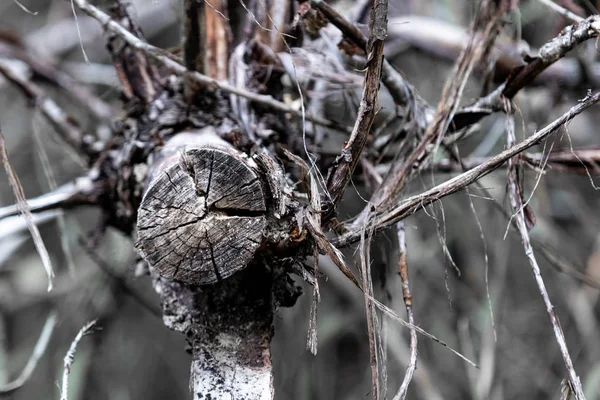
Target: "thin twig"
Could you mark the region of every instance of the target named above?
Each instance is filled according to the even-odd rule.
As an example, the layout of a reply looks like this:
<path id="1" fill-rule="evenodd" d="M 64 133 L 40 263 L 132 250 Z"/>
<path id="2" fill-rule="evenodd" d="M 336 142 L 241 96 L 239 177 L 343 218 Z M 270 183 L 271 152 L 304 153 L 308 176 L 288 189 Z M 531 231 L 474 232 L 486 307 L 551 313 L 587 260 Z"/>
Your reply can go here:
<path id="1" fill-rule="evenodd" d="M 61 400 L 68 400 L 68 377 L 71 371 L 71 367 L 74 360 L 75 353 L 78 345 L 81 339 L 86 335 L 91 333 L 92 328 L 96 325 L 97 320 L 92 320 L 84 325 L 79 331 L 73 340 L 64 358 L 62 383 L 61 390 Z"/>
<path id="2" fill-rule="evenodd" d="M 467 81 L 476 63 L 482 60 L 493 46 L 498 31 L 501 18 L 507 10 L 505 6 L 499 5 L 495 7 L 491 2 L 487 1 L 480 5 L 479 12 L 472 26 L 470 40 L 457 60 L 453 73 L 446 81 L 440 102 L 432 120 L 418 144 L 406 158 L 398 157 L 395 161 L 391 170 L 385 177 L 383 183 L 373 196 L 373 201 L 377 207 L 387 208 L 391 205 L 397 195 L 404 187 L 410 178 L 428 164 L 430 155 L 435 151 L 441 142 L 458 108 Z"/>
<path id="3" fill-rule="evenodd" d="M 509 159 L 509 196 L 511 205 L 527 258 L 546 307 L 546 311 L 550 319 L 555 337 L 560 349 L 565 365 L 567 369 L 571 386 L 574 390 L 576 400 L 585 400 L 585 398 L 580 380 L 574 368 L 572 360 L 567 347 L 566 340 L 555 311 L 550 299 L 538 264 L 531 244 L 525 214 L 525 206 L 523 202 L 522 190 L 519 185 L 518 174 L 518 161 L 515 157 Z M 514 127 L 514 120 L 512 116 L 508 116 L 507 129 L 507 146 L 513 146 L 515 142 Z"/>
<path id="4" fill-rule="evenodd" d="M 53 285 L 54 271 L 52 265 L 51 260 L 45 245 L 38 228 L 33 219 L 30 208 L 25 196 L 23 188 L 20 183 L 19 179 L 10 163 L 4 137 L 0 129 L 0 159 L 8 177 L 10 186 L 16 200 L 16 208 L 24 217 L 36 248 L 48 277 L 48 291 L 52 291 Z"/>
<path id="5" fill-rule="evenodd" d="M 557 12 L 561 15 L 577 23 L 581 22 L 585 19 L 578 15 L 559 5 L 555 3 L 551 0 L 537 0 L 541 3 L 547 6 Z"/>
<path id="6" fill-rule="evenodd" d="M 449 195 L 457 192 L 498 168 L 510 158 L 539 143 L 558 130 L 566 123 L 593 105 L 600 101 L 600 92 L 593 95 L 588 95 L 566 113 L 549 124 L 546 127 L 474 168 L 442 183 L 418 195 L 409 198 L 390 209 L 377 214 L 373 222 L 376 232 L 396 223 L 417 211 L 421 208 Z M 331 241 L 334 246 L 343 247 L 359 240 L 360 234 L 360 228 L 355 228 Z"/>
<path id="7" fill-rule="evenodd" d="M 360 268 L 365 304 L 369 345 L 370 362 L 371 370 L 373 399 L 379 400 L 381 388 L 380 387 L 379 358 L 379 344 L 381 339 L 377 328 L 378 322 L 372 299 L 373 297 L 373 287 L 371 275 L 370 254 L 370 234 L 367 238 L 366 225 L 361 233 L 360 252 Z"/>
<path id="8" fill-rule="evenodd" d="M 73 182 L 60 186 L 55 190 L 33 199 L 26 200 L 29 210 L 36 213 L 56 209 L 67 209 L 82 205 L 93 205 L 97 204 L 97 200 L 103 190 L 101 182 L 95 181 L 88 177 L 81 177 Z M 20 214 L 18 204 L 0 208 L 0 220 Z"/>
<path id="9" fill-rule="evenodd" d="M 197 72 L 190 71 L 184 66 L 180 64 L 174 56 L 166 51 L 151 45 L 141 40 L 132 34 L 103 12 L 85 0 L 73 0 L 80 9 L 91 17 L 101 23 L 104 28 L 119 36 L 131 46 L 145 53 L 157 61 L 164 65 L 165 68 L 171 72 L 188 78 L 203 86 L 212 87 L 217 88 L 229 93 L 235 94 L 261 104 L 275 111 L 287 113 L 297 118 L 302 118 L 302 112 L 282 102 L 275 100 L 272 96 L 259 94 L 234 87 L 227 82 L 212 78 Z M 307 114 L 306 118 L 316 124 L 333 129 L 351 133 L 349 128 L 340 126 L 334 122 L 318 117 Z"/>
<path id="10" fill-rule="evenodd" d="M 399 246 L 399 273 L 402 284 L 402 291 L 408 318 L 408 322 L 414 326 L 414 317 L 412 305 L 412 295 L 410 291 L 408 275 L 407 254 L 404 222 L 400 221 L 397 225 L 397 234 Z M 417 364 L 417 335 L 415 329 L 410 329 L 410 354 L 409 361 L 403 381 L 397 393 L 394 397 L 394 400 L 404 400 L 407 396 L 409 384 L 412 380 Z"/>
<path id="11" fill-rule="evenodd" d="M 52 311 L 47 318 L 31 355 L 26 365 L 19 376 L 14 380 L 4 385 L 0 386 L 0 394 L 8 394 L 22 387 L 32 374 L 39 360 L 45 352 L 58 320 L 56 311 Z"/>

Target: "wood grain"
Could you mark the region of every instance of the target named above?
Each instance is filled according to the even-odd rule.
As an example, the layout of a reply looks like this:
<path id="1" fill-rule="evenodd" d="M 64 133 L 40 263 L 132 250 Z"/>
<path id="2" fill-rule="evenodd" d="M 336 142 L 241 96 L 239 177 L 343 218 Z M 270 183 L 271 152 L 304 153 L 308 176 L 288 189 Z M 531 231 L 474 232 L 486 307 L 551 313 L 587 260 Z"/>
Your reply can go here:
<path id="1" fill-rule="evenodd" d="M 147 189 L 139 209 L 138 218 L 139 241 L 136 245 L 145 259 L 162 276 L 191 284 L 210 284 L 226 278 L 248 265 L 262 241 L 266 222 L 264 193 L 258 175 L 244 158 L 232 150 L 216 148 L 194 148 L 185 150 L 162 165 Z"/>

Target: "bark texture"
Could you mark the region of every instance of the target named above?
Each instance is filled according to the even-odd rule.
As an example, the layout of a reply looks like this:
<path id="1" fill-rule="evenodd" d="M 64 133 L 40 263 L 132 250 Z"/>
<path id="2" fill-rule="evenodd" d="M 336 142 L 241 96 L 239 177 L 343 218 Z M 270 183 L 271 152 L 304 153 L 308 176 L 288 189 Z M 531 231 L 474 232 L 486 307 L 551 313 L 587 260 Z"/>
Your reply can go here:
<path id="1" fill-rule="evenodd" d="M 272 296 L 272 280 L 270 271 L 258 262 L 252 265 L 227 279 L 211 285 L 191 286 L 153 274 L 154 287 L 163 300 L 163 319 L 166 326 L 187 335 L 191 348 L 193 359 L 191 367 L 190 389 L 194 399 L 226 399 L 267 400 L 273 398 L 274 394 L 270 344 L 273 333 L 273 323 L 274 304 Z"/>
<path id="2" fill-rule="evenodd" d="M 255 254 L 264 241 L 267 218 L 267 205 L 262 174 L 254 161 L 221 139 L 217 127 L 208 127 L 175 134 L 156 155 L 148 172 L 148 184 L 138 212 L 138 250 L 149 265 L 155 289 L 162 300 L 164 325 L 186 335 L 193 357 L 190 379 L 190 388 L 194 399 L 236 399 L 261 400 L 272 399 L 274 394 L 270 352 L 273 316 L 277 301 L 273 294 L 277 281 L 273 273 L 274 267 Z"/>

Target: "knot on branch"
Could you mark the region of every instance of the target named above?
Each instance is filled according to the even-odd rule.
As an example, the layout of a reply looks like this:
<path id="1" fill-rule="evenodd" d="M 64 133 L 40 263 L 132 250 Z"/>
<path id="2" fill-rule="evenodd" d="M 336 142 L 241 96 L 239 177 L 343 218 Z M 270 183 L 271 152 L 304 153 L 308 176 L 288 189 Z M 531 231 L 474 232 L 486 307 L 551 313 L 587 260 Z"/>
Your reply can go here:
<path id="1" fill-rule="evenodd" d="M 135 247 L 160 276 L 190 284 L 210 284 L 226 278 L 248 265 L 262 241 L 266 223 L 266 208 L 264 192 L 259 178 L 248 160 L 233 150 L 217 148 L 192 148 L 168 158 L 161 163 L 142 200 L 138 214 L 139 240 Z"/>

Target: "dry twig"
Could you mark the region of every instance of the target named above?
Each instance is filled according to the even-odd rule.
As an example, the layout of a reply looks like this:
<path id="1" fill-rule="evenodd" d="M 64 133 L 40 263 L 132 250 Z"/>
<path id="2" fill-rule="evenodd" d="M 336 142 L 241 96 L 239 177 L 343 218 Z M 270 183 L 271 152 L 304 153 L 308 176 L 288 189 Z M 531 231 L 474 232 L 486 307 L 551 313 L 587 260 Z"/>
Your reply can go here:
<path id="1" fill-rule="evenodd" d="M 30 208 L 25 196 L 24 191 L 16 174 L 9 161 L 4 137 L 0 129 L 0 159 L 5 169 L 11 188 L 16 200 L 16 207 L 24 217 L 34 242 L 36 249 L 39 254 L 48 278 L 48 291 L 52 291 L 53 283 L 54 273 L 50 257 L 36 224 L 34 223 Z"/>
<path id="2" fill-rule="evenodd" d="M 71 367 L 74 360 L 75 353 L 78 345 L 81 339 L 86 335 L 91 333 L 93 328 L 96 324 L 97 320 L 92 320 L 84 325 L 79 331 L 73 340 L 64 358 L 63 373 L 62 379 L 61 394 L 61 400 L 68 400 L 68 377 L 71 371 Z"/>
<path id="3" fill-rule="evenodd" d="M 4 385 L 0 386 L 0 395 L 9 394 L 23 386 L 30 377 L 36 367 L 39 360 L 45 352 L 57 322 L 57 313 L 52 311 L 47 318 L 33 351 L 25 367 L 16 379 Z"/>
<path id="4" fill-rule="evenodd" d="M 350 137 L 345 144 L 341 155 L 337 158 L 336 162 L 329 172 L 326 180 L 328 192 L 334 207 L 338 204 L 358 162 L 370 131 L 377 111 L 377 102 L 381 77 L 383 57 L 384 42 L 387 35 L 387 1 L 376 1 L 371 12 L 371 32 L 369 40 L 369 57 L 367 61 L 367 69 L 361 102 L 355 124 Z"/>
<path id="5" fill-rule="evenodd" d="M 260 103 L 272 110 L 287 113 L 297 118 L 302 118 L 304 113 L 284 103 L 275 100 L 272 96 L 259 94 L 234 87 L 227 82 L 212 78 L 197 72 L 189 71 L 185 66 L 181 65 L 175 57 L 166 51 L 151 45 L 139 39 L 113 20 L 105 13 L 85 0 L 73 0 L 78 8 L 102 24 L 104 28 L 119 36 L 132 47 L 145 53 L 157 61 L 164 65 L 166 69 L 175 74 L 186 77 L 200 85 L 219 89 L 248 99 L 254 102 Z M 305 114 L 306 119 L 316 124 L 345 132 L 351 132 L 346 127 L 342 127 L 328 120 L 307 114 Z"/>
<path id="6" fill-rule="evenodd" d="M 510 158 L 539 143 L 558 130 L 566 123 L 593 105 L 600 101 L 600 93 L 587 96 L 574 106 L 566 113 L 539 131 L 474 168 L 440 184 L 418 195 L 408 198 L 398 205 L 377 214 L 372 222 L 375 226 L 376 231 L 381 230 L 398 222 L 426 206 L 444 197 L 462 190 L 469 185 L 498 168 Z M 353 229 L 331 241 L 333 245 L 340 247 L 348 245 L 359 240 L 361 230 Z"/>
<path id="7" fill-rule="evenodd" d="M 576 400 L 585 400 L 585 398 L 580 380 L 574 368 L 567 346 L 566 340 L 555 311 L 549 297 L 547 289 L 545 284 L 530 241 L 528 219 L 526 216 L 526 203 L 523 202 L 523 193 L 519 183 L 518 156 L 508 159 L 509 167 L 509 196 L 511 205 L 519 232 L 525 251 L 528 260 L 548 313 L 556 340 L 558 344 L 569 376 L 569 380 L 575 395 Z M 508 120 L 507 125 L 507 146 L 513 146 L 515 142 L 514 127 L 514 121 L 512 116 L 507 116 Z"/>
<path id="8" fill-rule="evenodd" d="M 408 275 L 407 254 L 404 222 L 400 221 L 397 225 L 397 234 L 399 246 L 399 267 L 398 271 L 401 278 L 402 286 L 402 292 L 408 318 L 408 322 L 414 326 L 414 317 L 412 305 L 412 296 L 410 289 Z M 394 400 L 404 400 L 408 392 L 408 387 L 412 379 L 417 366 L 417 335 L 414 329 L 410 329 L 410 354 L 409 361 L 403 381 L 397 393 L 394 397 Z"/>

